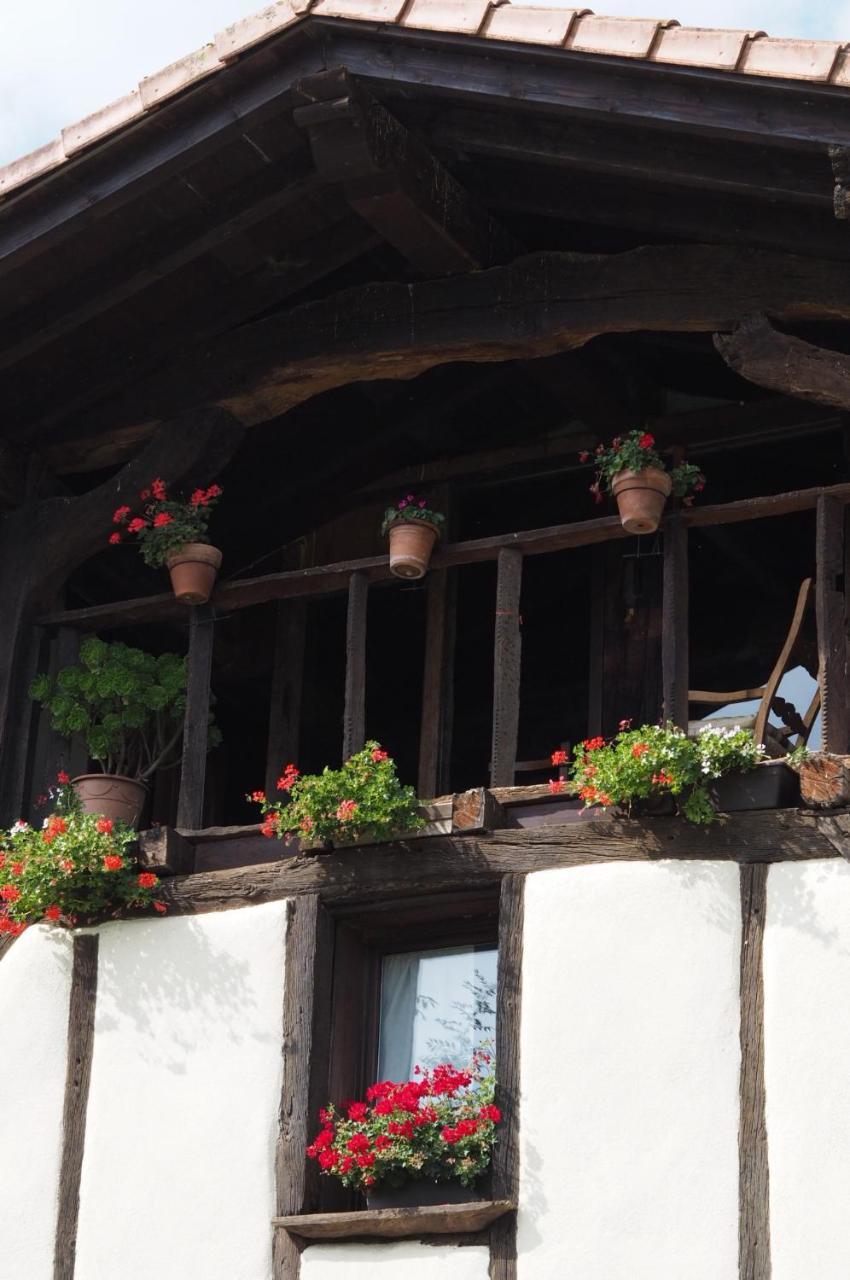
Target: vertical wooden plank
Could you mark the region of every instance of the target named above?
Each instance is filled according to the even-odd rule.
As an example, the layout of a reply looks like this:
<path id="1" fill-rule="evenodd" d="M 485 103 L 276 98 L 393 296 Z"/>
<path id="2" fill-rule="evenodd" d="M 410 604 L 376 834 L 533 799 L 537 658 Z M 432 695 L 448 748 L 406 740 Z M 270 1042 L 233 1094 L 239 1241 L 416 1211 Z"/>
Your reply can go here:
<path id="1" fill-rule="evenodd" d="M 663 714 L 666 721 L 687 730 L 688 718 L 689 646 L 688 620 L 689 600 L 688 556 L 688 533 L 679 516 L 674 514 L 667 519 L 664 532 L 662 653 Z"/>
<path id="2" fill-rule="evenodd" d="M 592 737 L 603 734 L 603 684 L 605 641 L 605 596 L 607 549 L 604 543 L 591 548 L 592 579 L 591 586 L 590 641 L 588 676 L 588 736 Z"/>
<path id="3" fill-rule="evenodd" d="M 186 829 L 200 829 L 203 825 L 211 676 L 214 636 L 214 619 L 211 605 L 192 608 L 190 619 L 187 692 L 184 725 L 180 786 L 176 827 Z"/>
<path id="4" fill-rule="evenodd" d="M 524 900 L 525 876 L 510 873 L 503 878 L 500 892 L 497 987 L 496 1061 L 497 1080 L 496 1103 L 502 1111 L 503 1119 L 493 1157 L 492 1174 L 493 1198 L 517 1200 L 519 1192 L 520 1162 L 519 1148 L 520 1050 Z M 516 1280 L 517 1264 L 516 1241 L 516 1213 L 510 1213 L 490 1227 L 490 1280 Z"/>
<path id="5" fill-rule="evenodd" d="M 365 574 L 359 571 L 352 573 L 349 583 L 347 625 L 345 701 L 344 715 L 343 760 L 347 759 L 364 745 L 366 738 L 366 654 L 368 580 Z"/>
<path id="6" fill-rule="evenodd" d="M 456 621 L 457 579 L 455 570 L 432 571 L 428 578 L 425 652 L 419 756 L 418 795 L 422 798 L 433 798 L 447 789 L 451 750 L 451 736 L 453 716 L 453 676 Z"/>
<path id="7" fill-rule="evenodd" d="M 307 602 L 304 598 L 278 602 L 276 613 L 276 633 L 270 701 L 270 709 L 266 775 L 266 795 L 274 795 L 276 781 L 285 763 L 297 761 L 299 748 L 307 611 Z"/>
<path id="8" fill-rule="evenodd" d="M 80 1181 L 84 1148 L 87 1107 L 93 1050 L 98 966 L 98 937 L 95 933 L 74 937 L 68 1032 L 67 1063 L 63 1120 L 62 1153 L 54 1259 L 54 1280 L 73 1280 L 79 1207 Z"/>
<path id="9" fill-rule="evenodd" d="M 766 888 L 769 864 L 741 864 L 740 871 L 742 926 L 742 943 L 740 973 L 740 1043 L 741 1049 L 739 1151 L 739 1280 L 770 1280 L 771 1268 L 769 1222 L 769 1172 L 765 1106 L 764 1053 L 764 1003 L 762 961 Z"/>
<path id="10" fill-rule="evenodd" d="M 818 499 L 816 519 L 816 610 L 821 700 L 823 751 L 839 754 L 847 753 L 848 745 L 847 635 L 846 628 L 844 570 L 844 505 L 833 497 L 823 496 Z"/>
<path id="11" fill-rule="evenodd" d="M 86 744 L 81 735 L 65 738 L 51 728 L 48 714 L 42 710 L 37 716 L 37 725 L 34 737 L 32 757 L 27 785 L 27 792 L 34 815 L 39 821 L 43 814 L 43 809 L 40 814 L 34 804 L 35 797 L 46 792 L 55 781 L 59 770 L 65 770 L 71 777 L 87 771 L 88 759 Z M 58 672 L 78 661 L 81 635 L 73 628 L 59 627 L 50 642 L 48 653 L 43 655 L 46 660 L 46 669 L 54 679 Z M 45 666 L 40 663 L 40 669 L 44 670 Z"/>
<path id="12" fill-rule="evenodd" d="M 276 1155 L 276 1216 L 285 1216 L 318 1208 L 318 1169 L 306 1159 L 305 1150 L 316 1126 L 318 1108 L 328 1100 L 327 1079 L 330 1037 L 330 997 L 333 951 L 332 923 L 320 904 L 317 894 L 293 898 L 287 905 L 287 934 L 285 959 L 282 1044 L 283 1076 Z M 298 1280 L 300 1269 L 300 1247 L 285 1230 L 275 1229 L 273 1245 L 273 1280 Z"/>
<path id="13" fill-rule="evenodd" d="M 514 548 L 502 548 L 499 553 L 496 600 L 493 716 L 490 786 L 513 786 L 517 749 L 521 667 L 520 600 L 523 558 L 521 552 Z"/>

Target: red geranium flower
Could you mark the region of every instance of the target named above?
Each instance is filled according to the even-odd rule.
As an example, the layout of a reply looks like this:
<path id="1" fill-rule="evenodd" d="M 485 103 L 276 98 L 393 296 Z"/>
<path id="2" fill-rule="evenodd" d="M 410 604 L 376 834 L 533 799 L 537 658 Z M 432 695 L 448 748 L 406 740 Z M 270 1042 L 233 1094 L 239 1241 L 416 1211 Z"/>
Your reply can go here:
<path id="1" fill-rule="evenodd" d="M 67 785 L 70 781 L 70 777 L 68 773 L 61 769 L 57 775 L 57 780 L 60 785 Z"/>
<path id="2" fill-rule="evenodd" d="M 165 483 L 160 477 L 153 480 L 151 486 L 151 490 L 154 498 L 159 501 L 164 501 L 166 498 L 166 488 Z"/>
<path id="3" fill-rule="evenodd" d="M 124 865 L 123 858 L 117 855 L 106 855 L 103 859 L 103 868 L 107 871 L 116 871 L 121 869 Z"/>
<path id="4" fill-rule="evenodd" d="M 45 918 L 51 921 L 56 921 L 60 919 L 61 915 L 61 910 L 59 906 L 54 904 L 50 906 L 45 910 L 44 915 Z"/>
<path id="5" fill-rule="evenodd" d="M 565 780 L 561 779 L 549 779 L 548 784 L 550 792 L 556 794 L 562 793 L 566 786 Z"/>
<path id="6" fill-rule="evenodd" d="M 20 892 L 15 886 L 7 885 L 0 888 L 0 898 L 7 902 L 15 902 L 21 897 Z"/>
<path id="7" fill-rule="evenodd" d="M 166 526 L 173 522 L 173 518 L 168 512 L 160 512 L 153 518 L 153 526 L 158 528 Z"/>
<path id="8" fill-rule="evenodd" d="M 651 749 L 647 743 L 637 743 L 632 746 L 631 753 L 635 759 L 639 759 Z"/>
<path id="9" fill-rule="evenodd" d="M 106 818 L 98 818 L 96 825 L 96 830 L 102 834 L 112 834 L 114 826 L 113 820 Z"/>
<path id="10" fill-rule="evenodd" d="M 158 877 L 154 874 L 150 872 L 143 872 L 138 877 L 138 883 L 140 887 L 148 889 L 155 887 L 158 883 Z"/>
<path id="11" fill-rule="evenodd" d="M 159 902 L 154 902 L 153 905 L 154 909 L 160 914 L 165 914 L 167 911 L 167 907 L 165 903 Z"/>
<path id="12" fill-rule="evenodd" d="M 640 438 L 638 443 L 641 448 L 648 449 L 652 448 L 655 443 L 655 439 L 653 435 L 649 433 L 644 433 Z"/>
<path id="13" fill-rule="evenodd" d="M 139 517 L 136 517 L 130 521 L 127 527 L 128 531 L 135 534 L 147 527 L 147 522 L 143 519 Z"/>
<path id="14" fill-rule="evenodd" d="M 108 540 L 109 544 L 113 545 L 117 545 L 122 542 L 122 538 L 120 533 L 115 532 L 110 535 Z"/>
<path id="15" fill-rule="evenodd" d="M 553 766 L 561 765 L 565 765 L 568 759 L 566 750 L 561 749 L 553 751 L 551 758 L 551 762 Z"/>

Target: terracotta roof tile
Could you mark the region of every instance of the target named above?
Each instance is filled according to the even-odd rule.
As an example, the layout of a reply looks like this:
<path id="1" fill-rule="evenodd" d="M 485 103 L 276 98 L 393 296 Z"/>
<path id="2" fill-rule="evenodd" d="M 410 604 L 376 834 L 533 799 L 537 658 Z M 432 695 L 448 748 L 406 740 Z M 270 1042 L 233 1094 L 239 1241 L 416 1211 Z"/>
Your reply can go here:
<path id="1" fill-rule="evenodd" d="M 85 118 L 63 129 L 61 138 L 66 158 L 91 145 L 103 137 L 127 124 L 144 113 L 140 91 L 136 89 L 130 93 L 111 103 Z"/>
<path id="2" fill-rule="evenodd" d="M 474 35 L 479 32 L 491 7 L 490 0 L 414 0 L 401 19 L 400 26 L 421 28 Z M 495 5 L 502 4 L 506 0 L 494 0 Z"/>
<path id="3" fill-rule="evenodd" d="M 739 69 L 750 74 L 810 80 L 821 82 L 828 81 L 841 46 L 837 42 L 788 39 L 764 38 L 753 41 L 745 52 L 742 64 Z"/>
<path id="4" fill-rule="evenodd" d="M 491 39 L 559 46 L 563 44 L 576 18 L 588 13 L 588 9 L 559 9 L 506 4 L 492 10 L 483 34 Z"/>
<path id="5" fill-rule="evenodd" d="M 146 110 L 181 92 L 190 85 L 218 70 L 221 64 L 215 50 L 214 44 L 210 43 L 148 77 L 140 81 L 139 88 L 143 106 Z"/>
<path id="6" fill-rule="evenodd" d="M 54 169 L 66 159 L 61 137 L 0 168 L 0 194 L 4 194 Z"/>
<path id="7" fill-rule="evenodd" d="M 327 16 L 361 20 L 394 23 L 398 22 L 408 0 L 319 0 L 312 11 L 319 16 Z"/>
<path id="8" fill-rule="evenodd" d="M 636 19 L 624 17 L 605 17 L 589 15 L 577 21 L 568 41 L 568 46 L 575 51 L 638 58 L 648 58 L 653 45 L 660 30 L 675 23 L 675 19 L 664 20 L 652 19 Z"/>
<path id="9" fill-rule="evenodd" d="M 683 65 L 701 66 L 726 70 L 736 70 L 746 42 L 756 35 L 764 35 L 764 32 L 672 26 L 663 31 L 652 55 L 654 61 Z"/>
<path id="10" fill-rule="evenodd" d="M 230 60 L 276 33 L 285 29 L 299 19 L 300 13 L 288 0 L 279 0 L 275 4 L 230 25 L 214 37 L 214 47 L 217 57 L 223 62 Z"/>

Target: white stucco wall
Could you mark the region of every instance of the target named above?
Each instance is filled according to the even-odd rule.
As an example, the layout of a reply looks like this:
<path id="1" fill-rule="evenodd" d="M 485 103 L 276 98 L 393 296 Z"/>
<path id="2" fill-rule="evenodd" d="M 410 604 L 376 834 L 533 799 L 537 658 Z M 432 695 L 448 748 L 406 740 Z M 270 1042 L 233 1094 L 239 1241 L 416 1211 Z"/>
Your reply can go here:
<path id="1" fill-rule="evenodd" d="M 24 933 L 0 962 L 0 1208 L 0 1280 L 52 1280 L 67 1047 L 67 1029 L 72 959 L 70 935 L 38 925 Z"/>
<path id="2" fill-rule="evenodd" d="M 301 1280 L 487 1280 L 489 1264 L 489 1249 L 485 1246 L 456 1247 L 423 1244 L 417 1241 L 377 1242 L 373 1245 L 353 1244 L 332 1244 L 309 1246 L 301 1256 Z"/>
<path id="3" fill-rule="evenodd" d="M 106 925 L 101 931 L 95 1039 L 80 1198 L 76 1280 L 269 1280 L 271 1221 L 274 1211 L 274 1157 L 282 1068 L 281 1044 L 285 931 L 285 902 L 209 915 Z"/>
<path id="4" fill-rule="evenodd" d="M 518 1236 L 520 1280 L 737 1280 L 740 900 L 738 867 L 732 864 L 663 862 L 655 864 L 620 864 L 543 872 L 528 877 L 526 891 L 523 973 L 521 1179 Z"/>
<path id="5" fill-rule="evenodd" d="M 850 1270 L 850 1215 L 847 1210 L 850 1175 L 850 865 L 841 859 L 819 862 L 774 864 L 769 872 L 764 952 L 766 1113 L 770 1164 L 770 1209 L 773 1280 L 801 1280 L 801 1276 L 825 1280 L 846 1280 Z"/>

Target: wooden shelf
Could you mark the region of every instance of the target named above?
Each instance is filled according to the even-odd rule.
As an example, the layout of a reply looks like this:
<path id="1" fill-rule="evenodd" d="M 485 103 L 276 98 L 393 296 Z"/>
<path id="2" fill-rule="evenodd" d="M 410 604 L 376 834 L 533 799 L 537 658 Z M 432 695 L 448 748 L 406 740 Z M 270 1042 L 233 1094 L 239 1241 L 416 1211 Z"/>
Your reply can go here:
<path id="1" fill-rule="evenodd" d="M 273 1218 L 273 1225 L 310 1240 L 340 1240 L 369 1237 L 398 1239 L 431 1235 L 443 1235 L 480 1231 L 499 1218 L 515 1209 L 516 1205 L 510 1200 L 490 1200 L 410 1208 L 375 1209 L 360 1211 L 296 1215 Z"/>

